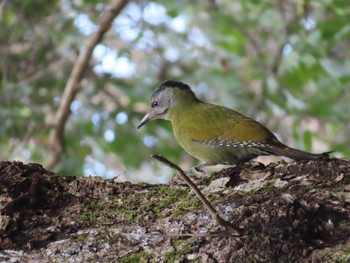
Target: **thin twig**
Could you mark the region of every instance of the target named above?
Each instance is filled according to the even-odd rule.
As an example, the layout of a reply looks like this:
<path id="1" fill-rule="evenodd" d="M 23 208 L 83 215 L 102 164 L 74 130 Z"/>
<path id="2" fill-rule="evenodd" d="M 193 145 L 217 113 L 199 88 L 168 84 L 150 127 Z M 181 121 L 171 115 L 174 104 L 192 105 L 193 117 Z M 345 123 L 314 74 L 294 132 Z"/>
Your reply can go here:
<path id="1" fill-rule="evenodd" d="M 70 114 L 70 108 L 71 104 L 74 100 L 77 93 L 81 89 L 80 83 L 88 66 L 93 51 L 96 46 L 102 39 L 105 33 L 107 32 L 116 16 L 118 15 L 127 3 L 128 0 L 111 1 L 111 6 L 103 15 L 100 21 L 98 29 L 91 37 L 88 42 L 88 43 L 83 52 L 81 52 L 74 66 L 65 88 L 59 107 L 54 117 L 53 125 L 54 125 L 50 132 L 48 147 L 49 149 L 49 155 L 46 164 L 44 165 L 46 169 L 50 170 L 57 164 L 63 151 L 63 139 L 65 126 Z"/>
<path id="2" fill-rule="evenodd" d="M 267 82 L 269 77 L 274 77 L 278 75 L 281 64 L 283 57 L 283 53 L 285 46 L 289 43 L 291 34 L 290 29 L 291 24 L 295 22 L 295 20 L 292 20 L 285 25 L 285 30 L 284 35 L 285 39 L 278 46 L 276 50 L 275 57 L 274 55 L 273 60 L 270 66 L 268 66 L 264 67 L 265 71 L 262 83 L 262 91 L 260 95 L 256 100 L 255 106 L 252 111 L 252 116 L 255 116 L 261 109 L 264 105 L 265 97 L 267 96 L 268 88 L 268 84 Z M 254 48 L 257 45 L 253 45 Z"/>
<path id="3" fill-rule="evenodd" d="M 152 158 L 153 158 L 161 162 L 170 167 L 178 172 L 178 174 L 187 184 L 195 193 L 197 196 L 206 207 L 215 219 L 219 225 L 226 227 L 231 230 L 235 232 L 238 236 L 241 235 L 241 230 L 237 227 L 235 226 L 231 223 L 223 219 L 215 209 L 209 202 L 194 183 L 193 183 L 185 173 L 180 167 L 161 156 L 152 154 Z"/>

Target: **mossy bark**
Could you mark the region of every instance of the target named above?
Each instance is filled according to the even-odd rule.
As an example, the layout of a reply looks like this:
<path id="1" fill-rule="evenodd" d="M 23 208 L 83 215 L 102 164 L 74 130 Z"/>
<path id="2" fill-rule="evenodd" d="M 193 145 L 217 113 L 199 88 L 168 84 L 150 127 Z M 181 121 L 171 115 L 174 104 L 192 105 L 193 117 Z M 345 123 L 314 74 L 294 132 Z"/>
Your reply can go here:
<path id="1" fill-rule="evenodd" d="M 188 187 L 176 177 L 169 185 L 157 185 L 122 183 L 97 177 L 71 177 L 59 176 L 44 169 L 39 164 L 25 164 L 18 162 L 0 162 L 0 261 L 27 262 L 229 262 L 347 262 L 350 258 L 350 160 L 333 159 L 328 161 L 277 163 L 266 166 L 253 162 L 223 170 L 209 178 L 195 179 L 197 184 L 225 219 L 245 230 L 243 236 L 237 237 L 216 223 Z M 212 182 L 225 182 L 220 185 Z"/>

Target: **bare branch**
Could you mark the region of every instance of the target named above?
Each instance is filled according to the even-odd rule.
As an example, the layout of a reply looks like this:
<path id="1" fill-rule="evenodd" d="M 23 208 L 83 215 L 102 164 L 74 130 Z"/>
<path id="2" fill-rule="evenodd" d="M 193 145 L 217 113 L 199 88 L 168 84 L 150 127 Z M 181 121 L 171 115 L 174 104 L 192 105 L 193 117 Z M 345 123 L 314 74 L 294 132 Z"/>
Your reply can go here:
<path id="1" fill-rule="evenodd" d="M 185 181 L 190 188 L 194 191 L 197 196 L 206 207 L 215 219 L 219 225 L 226 227 L 231 230 L 235 232 L 237 236 L 241 235 L 241 230 L 237 227 L 235 226 L 231 223 L 223 219 L 215 209 L 209 202 L 194 183 L 193 183 L 185 173 L 180 167 L 161 156 L 152 154 L 152 158 L 153 158 L 163 163 L 168 166 L 177 171 L 179 176 Z"/>
<path id="2" fill-rule="evenodd" d="M 282 61 L 283 55 L 283 51 L 286 45 L 289 43 L 290 39 L 291 32 L 290 28 L 292 24 L 296 22 L 298 18 L 296 13 L 293 18 L 288 20 L 285 14 L 284 6 L 279 5 L 279 11 L 282 18 L 286 23 L 284 29 L 284 40 L 277 46 L 275 56 L 274 54 L 273 59 L 271 65 L 264 67 L 265 69 L 264 77 L 262 83 L 262 91 L 260 95 L 256 100 L 255 106 L 252 111 L 252 116 L 255 116 L 257 112 L 259 112 L 263 106 L 268 87 L 267 81 L 269 77 L 273 77 L 277 75 Z M 253 44 L 254 48 L 256 46 Z"/>
<path id="3" fill-rule="evenodd" d="M 90 38 L 84 51 L 81 52 L 74 66 L 65 88 L 59 107 L 54 117 L 53 128 L 51 129 L 48 143 L 49 153 L 48 159 L 45 165 L 46 169 L 52 169 L 58 162 L 63 151 L 63 136 L 66 122 L 67 122 L 70 112 L 70 106 L 81 87 L 80 84 L 89 63 L 93 51 L 96 46 L 102 39 L 104 35 L 108 30 L 113 20 L 121 11 L 129 0 L 116 0 L 111 2 L 111 6 L 102 16 L 97 30 Z"/>
<path id="4" fill-rule="evenodd" d="M 263 69 L 267 69 L 268 67 L 268 66 L 264 57 L 264 53 L 266 53 L 266 51 L 262 48 L 262 44 L 257 40 L 256 35 L 257 35 L 256 32 L 250 32 L 243 27 L 240 29 L 243 34 L 249 39 L 250 43 L 254 50 L 256 54 L 257 60 L 259 64 L 259 66 Z"/>

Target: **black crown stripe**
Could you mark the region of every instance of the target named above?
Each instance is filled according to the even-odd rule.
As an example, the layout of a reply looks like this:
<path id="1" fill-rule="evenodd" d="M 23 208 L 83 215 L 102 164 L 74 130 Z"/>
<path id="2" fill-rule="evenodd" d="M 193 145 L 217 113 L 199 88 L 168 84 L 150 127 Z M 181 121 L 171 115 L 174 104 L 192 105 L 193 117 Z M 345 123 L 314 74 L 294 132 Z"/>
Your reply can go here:
<path id="1" fill-rule="evenodd" d="M 168 88 L 178 88 L 189 92 L 195 95 L 191 89 L 187 84 L 180 82 L 172 80 L 168 80 L 164 82 L 157 87 L 152 96 L 153 97 L 160 93 L 161 92 Z"/>

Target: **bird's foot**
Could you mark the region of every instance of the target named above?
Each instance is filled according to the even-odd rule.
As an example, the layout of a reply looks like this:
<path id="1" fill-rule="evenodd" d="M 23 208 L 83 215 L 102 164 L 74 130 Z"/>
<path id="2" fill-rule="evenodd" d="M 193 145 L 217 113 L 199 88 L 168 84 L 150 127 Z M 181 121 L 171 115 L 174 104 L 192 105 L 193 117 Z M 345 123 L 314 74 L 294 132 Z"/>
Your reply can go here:
<path id="1" fill-rule="evenodd" d="M 206 176 L 206 172 L 200 167 L 198 166 L 194 166 L 196 167 L 192 167 L 187 173 L 188 175 L 200 178 L 202 178 Z"/>
<path id="2" fill-rule="evenodd" d="M 191 168 L 189 172 L 190 175 L 193 176 L 200 178 L 202 178 L 206 176 L 211 174 L 213 172 L 208 171 L 205 169 L 204 168 L 215 166 L 218 164 L 216 163 L 205 163 Z"/>

